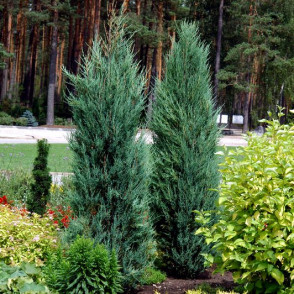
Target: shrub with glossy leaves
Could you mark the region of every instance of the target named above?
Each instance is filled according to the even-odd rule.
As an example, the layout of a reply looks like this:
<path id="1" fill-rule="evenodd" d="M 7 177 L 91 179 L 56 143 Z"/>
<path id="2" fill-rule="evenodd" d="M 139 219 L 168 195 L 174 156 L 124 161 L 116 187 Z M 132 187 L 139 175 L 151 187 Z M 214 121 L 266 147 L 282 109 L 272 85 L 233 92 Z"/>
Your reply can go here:
<path id="1" fill-rule="evenodd" d="M 250 135 L 248 139 L 248 146 L 230 152 L 222 166 L 222 183 L 220 187 L 219 209 L 219 221 L 211 228 L 200 228 L 196 233 L 205 235 L 207 243 L 213 243 L 216 256 L 206 255 L 208 262 L 217 264 L 217 272 L 232 271 L 235 281 L 245 285 L 247 292 L 262 293 L 293 293 L 294 287 L 294 183 L 294 125 L 280 125 L 278 120 L 267 121 L 263 120 L 268 126 L 267 131 L 263 137 Z M 208 213 L 198 213 L 197 220 L 203 223 L 207 222 Z"/>
<path id="2" fill-rule="evenodd" d="M 35 214 L 30 215 L 25 209 L 19 209 L 5 205 L 0 205 L 0 261 L 4 261 L 6 264 L 17 265 L 23 262 L 29 262 L 39 265 L 43 264 L 44 259 L 52 248 L 56 247 L 57 239 L 57 232 L 55 227 L 50 219 L 46 217 L 41 218 L 39 215 Z"/>

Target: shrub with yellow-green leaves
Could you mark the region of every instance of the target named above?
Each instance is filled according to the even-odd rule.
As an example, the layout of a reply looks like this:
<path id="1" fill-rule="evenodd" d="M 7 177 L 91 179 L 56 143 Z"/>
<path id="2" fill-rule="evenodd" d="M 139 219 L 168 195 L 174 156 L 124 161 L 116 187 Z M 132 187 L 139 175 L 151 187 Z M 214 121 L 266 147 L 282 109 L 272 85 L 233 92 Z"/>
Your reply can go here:
<path id="1" fill-rule="evenodd" d="M 232 271 L 235 282 L 245 285 L 245 289 L 251 293 L 293 293 L 294 287 L 294 125 L 280 125 L 278 120 L 267 121 L 263 120 L 268 126 L 267 131 L 263 137 L 250 136 L 248 140 L 248 146 L 229 153 L 222 165 L 222 182 L 220 186 L 219 211 L 219 220 L 211 227 L 201 227 L 196 234 L 203 234 L 206 238 L 207 243 L 214 243 L 213 248 L 216 252 L 216 256 L 206 255 L 207 261 L 217 265 L 217 272 Z M 208 213 L 198 212 L 197 220 L 203 224 L 208 223 Z"/>
<path id="2" fill-rule="evenodd" d="M 0 205 L 0 261 L 4 261 L 6 264 L 13 265 L 18 265 L 24 262 L 34 263 L 37 265 L 42 265 L 44 259 L 51 250 L 57 246 L 57 232 L 56 227 L 48 217 L 41 217 L 36 214 L 30 214 L 24 209 L 19 209 L 11 207 L 7 205 Z"/>

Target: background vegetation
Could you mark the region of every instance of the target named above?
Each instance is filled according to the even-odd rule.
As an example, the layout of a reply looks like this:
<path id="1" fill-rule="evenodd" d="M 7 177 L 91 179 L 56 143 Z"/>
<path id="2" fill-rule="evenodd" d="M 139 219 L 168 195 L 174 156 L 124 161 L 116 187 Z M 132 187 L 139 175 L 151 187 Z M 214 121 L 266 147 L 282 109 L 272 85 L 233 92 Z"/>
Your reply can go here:
<path id="1" fill-rule="evenodd" d="M 71 114 L 63 95 L 73 91 L 73 86 L 69 84 L 61 69 L 62 64 L 75 75 L 80 73 L 81 52 L 87 53 L 92 44 L 94 35 L 104 36 L 109 28 L 107 23 L 115 13 L 122 12 L 126 17 L 127 25 L 126 30 L 133 37 L 135 58 L 146 71 L 146 93 L 151 93 L 156 78 L 161 80 L 164 75 L 164 54 L 171 50 L 171 41 L 177 38 L 175 28 L 182 19 L 199 22 L 202 39 L 210 46 L 210 63 L 216 101 L 226 114 L 243 114 L 245 120 L 244 131 L 258 124 L 257 120 L 266 116 L 267 110 L 274 109 L 277 104 L 284 106 L 286 115 L 293 102 L 293 62 L 294 24 L 293 20 L 294 10 L 294 0 L 245 1 L 241 0 L 123 0 L 53 0 L 14 0 L 8 1 L 0 0 L 0 86 L 0 108 L 18 118 L 25 109 L 29 108 L 41 123 L 54 124 L 53 118 L 58 116 L 58 123 L 65 122 L 62 118 L 69 118 Z M 154 96 L 150 95 L 148 106 L 154 101 Z M 288 120 L 287 114 L 282 120 Z"/>

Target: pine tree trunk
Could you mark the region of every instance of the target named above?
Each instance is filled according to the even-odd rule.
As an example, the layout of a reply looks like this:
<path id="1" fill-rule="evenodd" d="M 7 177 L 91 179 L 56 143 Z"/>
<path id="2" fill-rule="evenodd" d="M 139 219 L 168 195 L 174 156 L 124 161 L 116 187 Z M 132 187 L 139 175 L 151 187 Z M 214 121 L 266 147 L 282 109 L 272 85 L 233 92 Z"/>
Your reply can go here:
<path id="1" fill-rule="evenodd" d="M 94 36 L 95 38 L 99 38 L 100 33 L 100 29 L 101 13 L 101 0 L 95 0 L 95 10 L 94 27 Z"/>
<path id="2" fill-rule="evenodd" d="M 173 45 L 174 41 L 175 42 L 176 33 L 174 29 L 175 28 L 169 27 L 168 30 L 170 38 L 170 50 L 172 49 Z M 173 26 L 176 20 L 176 14 L 172 14 L 174 15 L 171 15 L 171 23 Z"/>
<path id="3" fill-rule="evenodd" d="M 57 24 L 58 18 L 58 11 L 55 7 L 54 14 L 54 21 L 53 19 L 54 25 L 52 33 L 50 61 L 49 76 L 48 94 L 47 99 L 47 115 L 46 124 L 49 125 L 53 125 L 54 123 L 54 98 L 55 94 L 56 78 L 56 70 L 57 52 L 58 30 Z M 58 1 L 54 0 L 52 4 L 54 6 L 56 6 L 57 2 Z"/>
<path id="4" fill-rule="evenodd" d="M 140 43 L 140 39 L 137 35 L 135 38 L 134 52 L 136 57 L 136 60 L 139 60 L 140 53 L 139 53 L 141 45 Z M 136 13 L 137 17 L 140 17 L 141 15 L 141 0 L 136 0 Z"/>
<path id="5" fill-rule="evenodd" d="M 6 23 L 6 32 L 4 41 L 4 45 L 7 52 L 11 52 L 11 44 L 12 24 L 12 5 L 7 3 L 5 9 L 6 9 L 7 19 L 5 23 Z M 1 101 L 6 97 L 8 88 L 8 78 L 9 72 L 10 60 L 9 58 L 5 60 L 6 64 L 5 67 L 3 71 L 1 87 L 0 101 Z"/>
<path id="6" fill-rule="evenodd" d="M 217 75 L 220 69 L 220 58 L 221 54 L 222 38 L 223 18 L 223 12 L 224 4 L 224 0 L 220 0 L 219 13 L 218 25 L 217 42 L 216 57 L 215 66 L 214 85 L 214 98 L 217 99 L 218 95 L 219 81 Z"/>
<path id="7" fill-rule="evenodd" d="M 23 78 L 24 66 L 25 49 L 26 33 L 27 20 L 24 14 L 23 8 L 27 7 L 28 3 L 27 4 L 27 0 L 21 0 L 20 3 L 19 12 L 17 16 L 17 34 L 16 51 L 15 49 L 16 55 L 16 84 L 20 84 Z"/>
<path id="8" fill-rule="evenodd" d="M 82 42 L 81 38 L 82 32 L 82 27 L 81 18 L 77 18 L 75 22 L 75 31 L 74 35 L 73 52 L 71 62 L 71 71 L 75 74 L 77 74 L 79 70 L 79 64 L 81 55 L 82 47 Z M 77 15 L 82 15 L 82 13 L 81 2 L 78 2 L 77 11 Z"/>
<path id="9" fill-rule="evenodd" d="M 39 24 L 37 23 L 35 24 L 34 24 L 30 34 L 28 50 L 27 67 L 23 85 L 24 87 L 24 91 L 22 96 L 21 97 L 21 102 L 26 105 L 28 106 L 32 106 L 33 97 L 34 95 L 35 75 L 36 65 L 37 53 L 37 49 L 39 38 Z M 39 12 L 41 8 L 40 0 L 35 0 L 34 3 L 34 11 Z"/>
<path id="10" fill-rule="evenodd" d="M 64 35 L 61 42 L 61 45 L 58 51 L 58 60 L 56 69 L 57 81 L 56 101 L 58 103 L 60 103 L 60 99 L 62 84 L 63 77 L 62 70 L 64 56 L 65 40 Z"/>
<path id="11" fill-rule="evenodd" d="M 163 1 L 159 1 L 158 6 L 158 26 L 157 30 L 159 37 L 158 45 L 157 47 L 156 62 L 157 76 L 160 81 L 162 78 L 162 54 L 163 44 L 162 40 L 163 34 Z"/>
<path id="12" fill-rule="evenodd" d="M 123 5 L 122 5 L 123 7 L 122 12 L 123 10 L 123 14 L 127 13 L 130 0 L 124 0 Z"/>

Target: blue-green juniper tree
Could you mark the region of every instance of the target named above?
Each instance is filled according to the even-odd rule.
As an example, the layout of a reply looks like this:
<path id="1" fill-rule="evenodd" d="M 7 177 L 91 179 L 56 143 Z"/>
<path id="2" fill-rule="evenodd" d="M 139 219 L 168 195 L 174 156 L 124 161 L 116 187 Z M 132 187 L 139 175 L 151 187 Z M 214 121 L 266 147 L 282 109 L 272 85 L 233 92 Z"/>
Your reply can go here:
<path id="1" fill-rule="evenodd" d="M 162 259 L 162 263 L 167 271 L 172 274 L 183 277 L 193 277 L 203 270 L 203 258 L 201 254 L 210 250 L 203 238 L 195 235 L 197 225 L 194 220 L 193 210 L 213 210 L 218 193 L 212 190 L 217 188 L 219 181 L 217 161 L 215 154 L 218 140 L 219 132 L 216 122 L 218 113 L 213 102 L 208 63 L 209 48 L 201 42 L 196 24 L 183 23 L 178 30 L 179 40 L 174 43 L 172 50 L 166 61 L 166 67 L 164 79 L 158 82 L 155 92 L 156 100 L 154 106 L 151 124 L 151 128 L 155 135 L 153 150 L 155 161 L 155 170 L 152 187 L 153 197 L 153 210 L 158 243 Z"/>
<path id="2" fill-rule="evenodd" d="M 151 224 L 149 208 L 149 191 L 151 163 L 149 148 L 143 141 L 141 137 L 135 141 L 139 126 L 141 114 L 144 108 L 144 77 L 137 64 L 133 62 L 132 44 L 124 32 L 121 18 L 115 18 L 110 25 L 110 30 L 107 41 L 94 41 L 93 48 L 89 49 L 90 53 L 84 58 L 81 64 L 81 73 L 77 76 L 66 73 L 75 90 L 69 98 L 69 102 L 72 108 L 73 118 L 77 128 L 70 138 L 70 146 L 74 154 L 73 166 L 75 191 L 71 194 L 71 205 L 78 218 L 70 225 L 70 232 L 73 236 L 79 234 L 85 234 L 95 239 L 98 243 L 102 243 L 110 250 L 115 250 L 122 269 L 124 287 L 133 287 L 140 279 L 145 270 L 152 262 L 154 258 L 154 232 Z"/>

